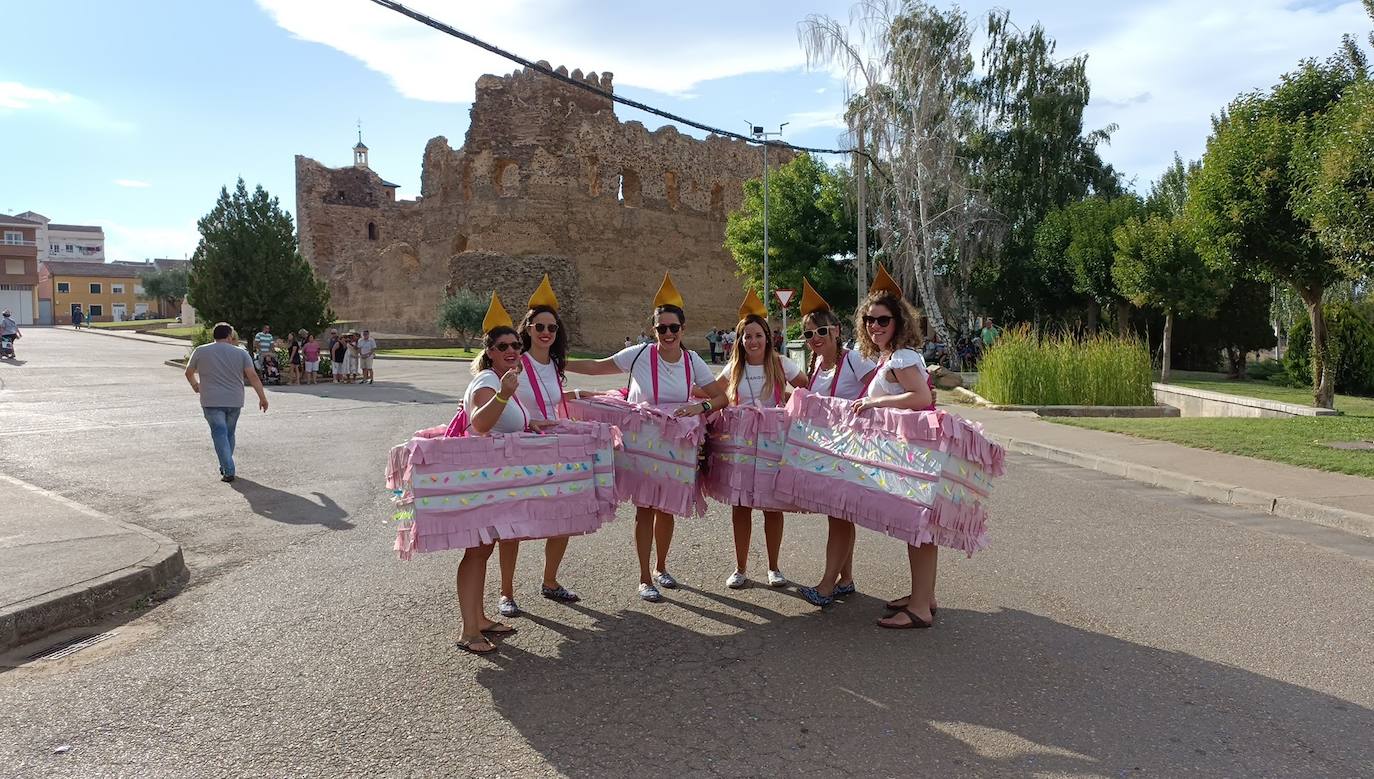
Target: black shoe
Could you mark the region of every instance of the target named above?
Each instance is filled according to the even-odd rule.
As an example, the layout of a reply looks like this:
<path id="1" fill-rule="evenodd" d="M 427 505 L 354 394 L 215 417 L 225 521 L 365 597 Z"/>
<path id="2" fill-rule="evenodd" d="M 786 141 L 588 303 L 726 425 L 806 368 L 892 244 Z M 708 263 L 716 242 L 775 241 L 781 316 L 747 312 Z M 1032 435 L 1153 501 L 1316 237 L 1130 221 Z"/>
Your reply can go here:
<path id="1" fill-rule="evenodd" d="M 221 481 L 227 483 L 231 483 L 235 481 L 235 475 L 229 474 L 221 476 Z"/>

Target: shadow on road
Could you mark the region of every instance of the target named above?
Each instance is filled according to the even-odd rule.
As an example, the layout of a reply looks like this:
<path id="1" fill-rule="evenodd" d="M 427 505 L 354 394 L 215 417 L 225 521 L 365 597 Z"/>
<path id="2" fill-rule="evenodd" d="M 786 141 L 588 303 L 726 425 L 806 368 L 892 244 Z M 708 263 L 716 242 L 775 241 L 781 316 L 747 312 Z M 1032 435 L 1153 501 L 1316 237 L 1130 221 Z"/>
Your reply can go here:
<path id="1" fill-rule="evenodd" d="M 1228 665 L 1126 641 L 1015 609 L 988 613 L 943 608 L 935 630 L 887 632 L 873 627 L 881 601 L 861 596 L 825 612 L 790 617 L 734 598 L 711 596 L 706 604 L 674 603 L 708 620 L 700 632 L 659 618 L 676 619 L 672 607 L 610 615 L 578 607 L 596 623 L 588 630 L 542 618 L 530 620 L 560 634 L 560 657 L 548 658 L 521 651 L 519 635 L 503 643 L 500 654 L 480 663 L 475 679 L 491 692 L 497 710 L 557 772 L 573 776 L 669 774 L 794 775 L 1123 774 L 1280 775 L 1350 774 L 1374 764 L 1374 710 Z"/>
<path id="2" fill-rule="evenodd" d="M 246 498 L 252 511 L 259 516 L 278 522 L 295 525 L 316 524 L 335 530 L 348 530 L 355 526 L 347 521 L 348 513 L 328 496 L 318 492 L 311 493 L 318 499 L 318 503 L 305 497 L 273 488 L 240 477 L 232 483 L 231 487 Z"/>

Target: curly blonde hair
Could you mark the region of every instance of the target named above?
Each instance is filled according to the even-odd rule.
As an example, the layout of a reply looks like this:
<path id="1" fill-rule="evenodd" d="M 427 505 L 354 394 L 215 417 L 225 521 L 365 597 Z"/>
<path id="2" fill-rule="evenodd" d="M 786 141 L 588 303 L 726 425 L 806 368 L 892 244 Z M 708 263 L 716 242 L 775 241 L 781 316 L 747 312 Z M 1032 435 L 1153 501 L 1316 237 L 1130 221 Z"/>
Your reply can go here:
<path id="1" fill-rule="evenodd" d="M 923 339 L 918 329 L 919 318 L 914 308 L 906 300 L 887 291 L 872 291 L 855 312 L 856 345 L 863 356 L 868 359 L 876 360 L 882 352 L 873 341 L 862 319 L 874 305 L 881 305 L 887 308 L 894 318 L 895 329 L 888 348 L 891 353 L 903 348 L 918 349 L 923 345 Z"/>

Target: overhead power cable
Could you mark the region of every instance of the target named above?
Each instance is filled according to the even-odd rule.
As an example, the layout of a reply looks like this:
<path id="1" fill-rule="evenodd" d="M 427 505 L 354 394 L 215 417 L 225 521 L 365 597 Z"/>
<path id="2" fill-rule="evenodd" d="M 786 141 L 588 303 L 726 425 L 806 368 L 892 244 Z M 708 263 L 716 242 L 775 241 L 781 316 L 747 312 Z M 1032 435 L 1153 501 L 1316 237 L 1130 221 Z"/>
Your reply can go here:
<path id="1" fill-rule="evenodd" d="M 707 125 L 604 90 L 599 87 L 558 72 L 549 67 L 532 61 L 496 46 L 392 0 L 372 0 L 372 2 L 408 17 L 438 31 L 479 47 L 504 58 L 557 80 L 623 105 L 713 134 L 754 144 L 765 144 L 770 147 L 817 154 L 859 154 L 868 159 L 881 174 L 883 169 L 868 152 L 854 149 L 832 149 L 802 146 L 780 141 L 762 141 L 747 135 Z"/>

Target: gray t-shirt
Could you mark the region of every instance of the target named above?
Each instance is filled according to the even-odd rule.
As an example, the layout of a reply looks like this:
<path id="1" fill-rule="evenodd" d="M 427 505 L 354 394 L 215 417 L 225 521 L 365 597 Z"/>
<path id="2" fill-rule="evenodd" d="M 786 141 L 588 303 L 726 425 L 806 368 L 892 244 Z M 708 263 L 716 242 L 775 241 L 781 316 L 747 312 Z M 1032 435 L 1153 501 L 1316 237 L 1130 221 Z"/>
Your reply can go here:
<path id="1" fill-rule="evenodd" d="M 18 329 L 17 322 L 13 319 L 7 316 L 0 319 L 0 335 L 14 335 L 18 333 Z"/>
<path id="2" fill-rule="evenodd" d="M 199 372 L 201 406 L 206 407 L 244 407 L 245 370 L 254 370 L 251 358 L 245 350 L 225 342 L 214 342 L 195 348 L 187 366 Z"/>

